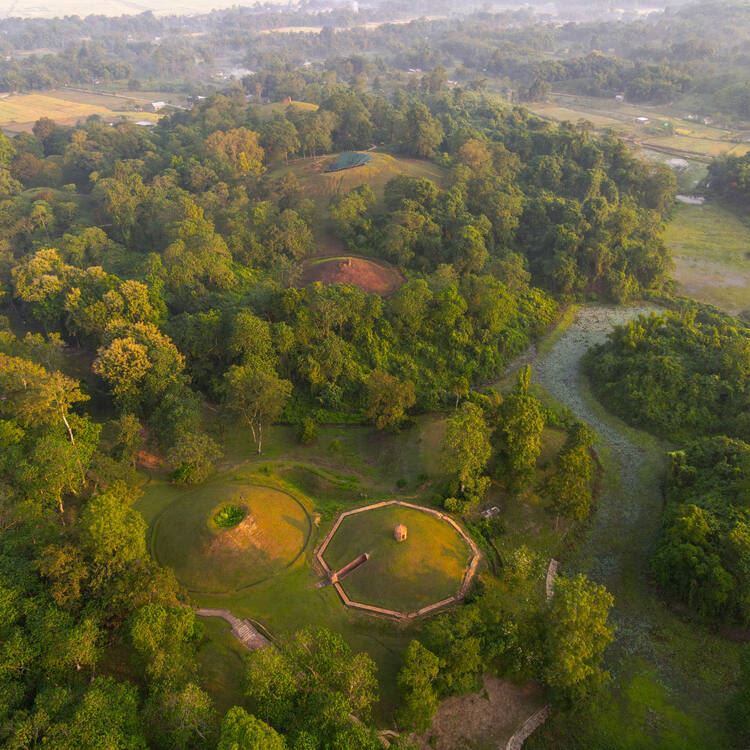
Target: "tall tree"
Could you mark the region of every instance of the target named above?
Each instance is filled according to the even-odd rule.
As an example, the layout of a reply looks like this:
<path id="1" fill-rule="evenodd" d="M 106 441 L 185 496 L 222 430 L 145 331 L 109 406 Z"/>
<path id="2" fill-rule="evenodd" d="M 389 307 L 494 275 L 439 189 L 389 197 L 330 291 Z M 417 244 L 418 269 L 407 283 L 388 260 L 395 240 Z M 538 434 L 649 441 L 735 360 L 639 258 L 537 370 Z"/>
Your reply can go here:
<path id="1" fill-rule="evenodd" d="M 573 701 L 589 697 L 608 677 L 608 673 L 602 669 L 601 663 L 605 650 L 614 638 L 614 630 L 609 621 L 609 613 L 615 600 L 604 586 L 594 583 L 580 573 L 573 578 L 557 577 L 547 620 L 545 681 L 562 699 Z"/>
<path id="2" fill-rule="evenodd" d="M 458 477 L 460 491 L 463 495 L 474 493 L 481 485 L 482 474 L 491 455 L 490 432 L 481 406 L 465 400 L 448 420 L 447 427 L 442 449 L 448 471 Z"/>
<path id="3" fill-rule="evenodd" d="M 416 404 L 416 398 L 414 384 L 408 381 L 401 381 L 397 378 L 383 371 L 374 370 L 366 380 L 367 398 L 366 416 L 372 420 L 377 429 L 396 428 L 402 423 L 406 415 L 407 410 Z"/>
<path id="4" fill-rule="evenodd" d="M 252 361 L 245 364 L 232 366 L 225 375 L 226 393 L 226 402 L 229 409 L 241 416 L 250 429 L 259 454 L 262 453 L 263 429 L 279 417 L 291 394 L 292 388 L 291 382 L 280 378 L 274 370 L 262 363 Z"/>
<path id="5" fill-rule="evenodd" d="M 402 692 L 403 700 L 398 712 L 399 723 L 408 729 L 423 733 L 429 728 L 438 706 L 438 697 L 434 685 L 440 671 L 440 659 L 416 640 L 412 640 L 406 650 L 402 666 L 398 676 L 398 685 Z"/>
<path id="6" fill-rule="evenodd" d="M 545 424 L 544 410 L 540 402 L 528 392 L 531 376 L 531 367 L 525 366 L 519 372 L 514 391 L 505 397 L 500 409 L 500 421 L 497 429 L 498 445 L 513 484 L 518 485 L 532 475 L 541 451 L 541 439 Z"/>

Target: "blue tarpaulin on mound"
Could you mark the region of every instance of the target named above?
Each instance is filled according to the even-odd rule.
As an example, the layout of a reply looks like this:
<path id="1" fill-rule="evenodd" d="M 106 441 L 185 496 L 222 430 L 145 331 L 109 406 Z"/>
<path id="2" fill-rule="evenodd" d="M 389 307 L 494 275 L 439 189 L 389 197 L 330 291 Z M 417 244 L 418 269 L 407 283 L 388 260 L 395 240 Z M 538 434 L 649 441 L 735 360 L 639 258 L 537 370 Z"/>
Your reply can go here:
<path id="1" fill-rule="evenodd" d="M 367 153 L 355 152 L 342 152 L 336 159 L 326 170 L 328 172 L 334 172 L 361 166 L 367 163 L 372 159 L 371 155 Z"/>

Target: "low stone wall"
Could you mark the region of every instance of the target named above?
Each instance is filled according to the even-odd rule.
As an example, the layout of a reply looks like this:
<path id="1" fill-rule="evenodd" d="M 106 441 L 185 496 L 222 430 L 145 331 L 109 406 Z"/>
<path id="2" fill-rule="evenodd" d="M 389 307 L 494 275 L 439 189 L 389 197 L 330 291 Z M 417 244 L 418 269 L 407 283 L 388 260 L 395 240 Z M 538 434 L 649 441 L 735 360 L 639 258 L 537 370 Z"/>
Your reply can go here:
<path id="1" fill-rule="evenodd" d="M 347 511 L 340 514 L 315 552 L 315 559 L 328 577 L 332 579 L 332 584 L 345 606 L 372 614 L 403 621 L 418 618 L 441 608 L 460 602 L 468 591 L 481 559 L 481 553 L 477 545 L 454 519 L 441 511 L 400 500 L 387 500 Z M 402 612 L 367 604 L 350 599 L 337 579 L 333 580 L 333 572 L 323 556 L 331 540 L 345 518 L 360 513 L 391 505 L 398 505 L 430 514 L 450 524 L 470 547 L 472 556 L 458 592 L 453 596 L 411 612 Z"/>
<path id="2" fill-rule="evenodd" d="M 524 723 L 513 735 L 504 746 L 504 750 L 521 750 L 524 743 L 533 732 L 546 722 L 550 715 L 551 709 L 548 704 L 540 709 L 527 719 Z"/>

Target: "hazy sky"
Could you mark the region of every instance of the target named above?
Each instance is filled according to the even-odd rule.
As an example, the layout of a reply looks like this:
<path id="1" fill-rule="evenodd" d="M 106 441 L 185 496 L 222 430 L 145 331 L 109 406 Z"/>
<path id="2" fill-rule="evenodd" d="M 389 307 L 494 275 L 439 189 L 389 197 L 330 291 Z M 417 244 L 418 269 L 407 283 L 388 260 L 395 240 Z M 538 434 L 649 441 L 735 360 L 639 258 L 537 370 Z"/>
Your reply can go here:
<path id="1" fill-rule="evenodd" d="M 150 10 L 158 14 L 175 14 L 205 12 L 213 9 L 230 7 L 234 5 L 255 5 L 254 0 L 243 2 L 236 0 L 0 0 L 0 17 L 49 17 L 69 15 L 78 15 L 83 16 L 95 14 L 117 15 L 139 13 Z M 288 0 L 269 0 L 273 2 L 287 4 Z"/>

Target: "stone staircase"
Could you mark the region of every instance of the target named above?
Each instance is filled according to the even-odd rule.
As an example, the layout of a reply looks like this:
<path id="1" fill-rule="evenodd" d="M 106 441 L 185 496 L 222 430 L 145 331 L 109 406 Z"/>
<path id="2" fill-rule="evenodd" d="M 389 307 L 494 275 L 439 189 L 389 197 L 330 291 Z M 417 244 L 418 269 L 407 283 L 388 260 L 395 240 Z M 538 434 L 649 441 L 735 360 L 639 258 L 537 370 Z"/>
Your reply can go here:
<path id="1" fill-rule="evenodd" d="M 249 650 L 253 651 L 269 645 L 269 640 L 259 632 L 249 620 L 245 619 L 241 619 L 232 614 L 229 610 L 223 609 L 197 608 L 195 614 L 205 617 L 218 617 L 223 619 L 231 625 L 233 635 Z"/>

